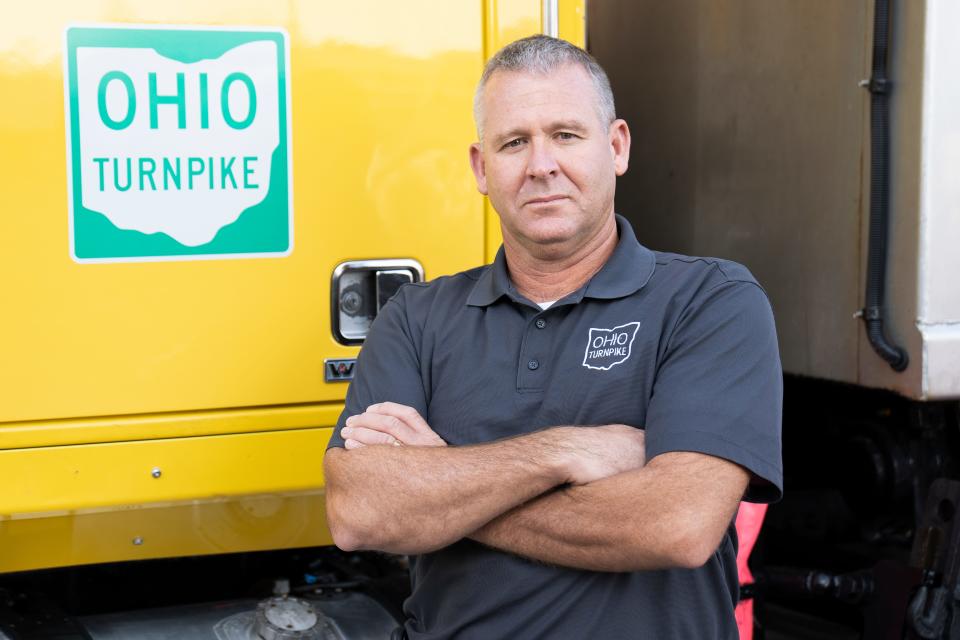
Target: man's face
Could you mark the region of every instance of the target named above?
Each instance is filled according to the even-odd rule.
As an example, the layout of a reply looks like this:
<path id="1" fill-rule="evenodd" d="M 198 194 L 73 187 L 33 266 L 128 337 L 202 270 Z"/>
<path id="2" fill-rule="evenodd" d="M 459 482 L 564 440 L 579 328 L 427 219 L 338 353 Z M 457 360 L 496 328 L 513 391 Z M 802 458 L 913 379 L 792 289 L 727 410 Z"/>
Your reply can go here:
<path id="1" fill-rule="evenodd" d="M 627 169 L 630 141 L 629 131 L 625 122 L 618 120 L 609 125 L 601 121 L 596 90 L 586 70 L 572 63 L 543 75 L 499 70 L 490 77 L 482 96 L 484 141 L 472 145 L 470 156 L 479 191 L 489 197 L 501 220 L 505 242 L 518 245 L 537 257 L 560 256 L 578 248 L 599 232 L 612 215 L 616 176 L 622 175 Z"/>

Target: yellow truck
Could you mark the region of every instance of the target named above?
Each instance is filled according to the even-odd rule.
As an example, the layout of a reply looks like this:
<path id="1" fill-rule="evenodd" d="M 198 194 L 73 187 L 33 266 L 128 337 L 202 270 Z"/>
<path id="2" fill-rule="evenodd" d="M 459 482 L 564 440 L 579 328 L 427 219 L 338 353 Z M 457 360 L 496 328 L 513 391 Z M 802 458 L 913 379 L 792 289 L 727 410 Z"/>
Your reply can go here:
<path id="1" fill-rule="evenodd" d="M 94 571 L 155 564 L 117 562 L 331 546 L 324 516 L 322 458 L 367 327 L 385 298 L 401 283 L 463 270 L 490 260 L 500 241 L 494 214 L 476 191 L 467 161 L 473 91 L 486 57 L 511 40 L 542 31 L 584 43 L 584 2 L 561 0 L 199 2 L 135 0 L 126 2 L 54 2 L 5 4 L 0 29 L 0 158 L 4 202 L 0 225 L 0 573 L 29 592 L 41 576 L 83 581 L 86 606 L 74 611 L 56 595 L 46 594 L 69 614 L 112 611 L 95 593 L 110 592 Z M 21 608 L 0 605 L 0 638 L 27 638 L 46 623 Z M 336 625 L 371 603 L 360 603 L 340 614 L 327 602 L 327 622 L 345 637 L 364 637 L 362 626 Z M 130 628 L 86 620 L 76 637 L 130 637 Z M 207 637 L 198 631 L 173 631 L 179 613 L 160 625 L 173 637 Z M 229 555 L 218 565 L 226 576 L 247 556 Z M 23 595 L 1 579 L 7 605 Z M 257 600 L 233 613 L 254 616 Z M 324 577 L 308 578 L 323 592 Z"/>

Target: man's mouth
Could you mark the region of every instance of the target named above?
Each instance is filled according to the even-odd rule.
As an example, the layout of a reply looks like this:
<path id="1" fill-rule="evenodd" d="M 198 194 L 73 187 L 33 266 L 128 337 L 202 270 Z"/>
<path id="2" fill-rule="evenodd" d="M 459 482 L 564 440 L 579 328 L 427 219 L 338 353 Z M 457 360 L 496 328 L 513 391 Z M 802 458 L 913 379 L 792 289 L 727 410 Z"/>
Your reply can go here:
<path id="1" fill-rule="evenodd" d="M 532 199 L 528 200 L 526 204 L 535 204 L 548 203 L 564 199 L 568 196 L 560 195 L 552 195 L 550 196 L 545 196 Z"/>

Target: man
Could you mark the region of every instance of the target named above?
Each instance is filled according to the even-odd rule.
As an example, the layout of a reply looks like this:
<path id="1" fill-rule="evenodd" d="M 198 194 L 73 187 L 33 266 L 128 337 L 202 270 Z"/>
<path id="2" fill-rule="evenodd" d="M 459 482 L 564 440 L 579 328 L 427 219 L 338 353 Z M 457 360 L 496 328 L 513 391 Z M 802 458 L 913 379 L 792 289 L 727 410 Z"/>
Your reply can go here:
<path id="1" fill-rule="evenodd" d="M 344 411 L 325 458 L 328 520 L 336 544 L 345 549 L 377 549 L 411 556 L 412 594 L 405 604 L 408 638 L 737 638 L 733 612 L 738 595 L 733 519 L 741 498 L 765 502 L 779 497 L 781 375 L 771 310 L 763 292 L 745 268 L 730 262 L 656 253 L 639 245 L 627 220 L 613 214 L 615 181 L 627 168 L 631 135 L 625 122 L 616 118 L 607 76 L 585 52 L 561 40 L 538 35 L 509 45 L 488 62 L 477 92 L 475 115 L 480 140 L 469 151 L 479 191 L 488 196 L 500 217 L 504 243 L 493 265 L 404 288 L 382 309 L 362 350 Z"/>

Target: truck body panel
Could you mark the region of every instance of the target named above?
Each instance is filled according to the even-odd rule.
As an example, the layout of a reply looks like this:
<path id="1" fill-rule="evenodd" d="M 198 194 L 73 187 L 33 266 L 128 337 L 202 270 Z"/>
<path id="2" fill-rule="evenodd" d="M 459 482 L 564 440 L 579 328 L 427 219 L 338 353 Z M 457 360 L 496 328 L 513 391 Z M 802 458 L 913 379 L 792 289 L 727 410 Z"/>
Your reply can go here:
<path id="1" fill-rule="evenodd" d="M 907 349 L 911 362 L 904 372 L 895 372 L 872 350 L 857 314 L 864 306 L 870 197 L 870 93 L 862 86 L 870 76 L 874 3 L 737 2 L 672 4 L 645 2 L 595 6 L 590 22 L 592 50 L 608 68 L 621 112 L 634 129 L 635 148 L 631 170 L 618 191 L 617 207 L 636 223 L 640 240 L 657 249 L 730 258 L 749 266 L 772 298 L 785 372 L 890 390 L 915 399 L 960 398 L 957 350 L 960 303 L 956 285 L 960 215 L 954 167 L 958 96 L 945 71 L 957 57 L 957 40 L 947 35 L 957 18 L 953 3 L 934 1 L 893 3 L 890 70 L 891 102 L 890 227 L 887 252 L 886 327 L 891 340 Z M 629 37 L 638 28 L 644 37 Z"/>
<path id="2" fill-rule="evenodd" d="M 0 479 L 7 489 L 0 503 L 0 572 L 113 561 L 333 544 L 324 521 L 322 457 L 348 385 L 325 379 L 325 360 L 355 358 L 360 348 L 338 343 L 331 331 L 331 275 L 342 262 L 375 259 L 415 259 L 430 279 L 492 260 L 500 241 L 496 214 L 476 191 L 466 151 L 475 136 L 471 113 L 474 88 L 486 57 L 511 40 L 544 30 L 548 13 L 559 35 L 584 43 L 584 2 L 379 2 L 198 3 L 137 1 L 126 3 L 53 3 L 18 6 L 15 18 L 0 25 L 0 141 L 6 152 L 0 160 L 6 206 L 0 224 L 5 311 L 0 316 Z M 85 98 L 71 75 L 83 63 L 70 60 L 71 28 L 74 37 L 121 31 L 272 32 L 283 45 L 289 97 L 290 241 L 287 249 L 268 256 L 177 256 L 88 261 L 74 250 L 77 230 L 71 190 L 72 145 L 91 141 L 69 109 Z M 198 111 L 211 106 L 241 115 L 231 90 L 201 98 L 191 80 L 189 64 L 213 59 L 188 45 L 179 54 L 188 79 L 183 90 L 160 77 L 148 92 L 138 83 L 126 107 L 175 136 L 181 107 L 199 137 L 210 122 Z M 104 125 L 123 129 L 124 104 L 109 78 L 101 87 L 103 105 L 81 104 L 79 115 L 99 112 Z M 149 190 L 140 164 L 140 183 L 127 173 L 132 189 Z M 116 69 L 123 71 L 128 51 L 118 49 Z M 130 155 L 140 147 L 131 137 Z"/>

